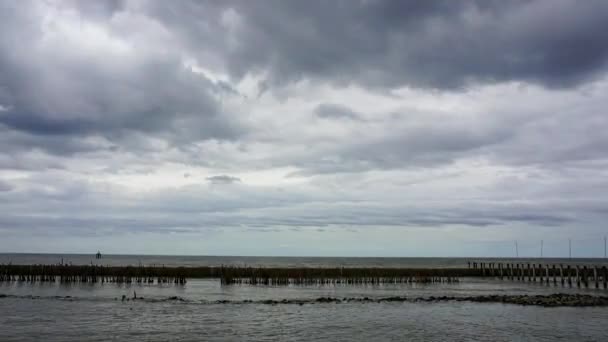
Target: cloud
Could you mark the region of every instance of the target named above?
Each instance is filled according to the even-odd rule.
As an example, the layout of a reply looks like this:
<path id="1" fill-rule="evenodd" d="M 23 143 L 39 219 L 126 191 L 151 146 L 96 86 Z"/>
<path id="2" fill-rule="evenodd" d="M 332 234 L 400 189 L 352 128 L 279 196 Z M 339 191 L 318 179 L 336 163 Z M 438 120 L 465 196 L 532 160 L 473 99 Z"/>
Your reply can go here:
<path id="1" fill-rule="evenodd" d="M 21 142 L 27 146 L 46 149 L 51 153 L 74 150 L 68 147 L 50 148 L 40 140 L 61 137 L 57 143 L 92 137 L 102 137 L 122 145 L 129 144 L 132 136 L 139 134 L 155 136 L 180 145 L 206 139 L 233 139 L 240 134 L 236 123 L 231 122 L 228 115 L 220 115 L 218 96 L 225 93 L 225 86 L 210 80 L 186 67 L 178 51 L 173 50 L 157 39 L 167 39 L 158 26 L 148 22 L 139 22 L 142 36 L 134 37 L 124 34 L 129 17 L 118 18 L 114 21 L 100 23 L 85 16 L 91 11 L 106 10 L 105 6 L 78 6 L 90 8 L 80 12 L 71 11 L 68 7 L 54 7 L 50 4 L 33 2 L 22 5 L 3 3 L 3 37 L 0 41 L 0 74 L 2 113 L 0 117 L 0 126 L 23 134 Z M 108 6 L 107 11 L 113 11 L 114 6 Z"/>
<path id="2" fill-rule="evenodd" d="M 441 89 L 451 89 L 487 82 L 522 81 L 532 82 L 551 87 L 568 87 L 595 78 L 598 72 L 605 70 L 608 57 L 607 38 L 601 33 L 608 29 L 608 5 L 602 1 L 589 2 L 538 0 L 534 1 L 501 2 L 463 1 L 446 3 L 405 1 L 309 1 L 304 5 L 296 1 L 275 1 L 269 4 L 241 1 L 217 4 L 190 2 L 183 6 L 172 7 L 173 11 L 161 11 L 154 5 L 150 15 L 169 26 L 177 25 L 192 48 L 196 49 L 215 32 L 225 32 L 226 41 L 219 50 L 224 52 L 226 68 L 234 77 L 240 78 L 252 73 L 266 72 L 272 84 L 279 85 L 304 79 L 322 79 L 337 84 L 355 83 L 373 87 L 389 87 L 408 86 Z M 195 18 L 207 17 L 207 29 L 199 31 Z M 230 12 L 233 20 L 222 20 Z M 210 45 L 222 44 L 215 41 Z"/>
<path id="3" fill-rule="evenodd" d="M 14 189 L 14 187 L 9 183 L 5 181 L 1 180 L 0 181 L 0 192 L 8 192 Z"/>
<path id="4" fill-rule="evenodd" d="M 226 175 L 216 175 L 218 176 L 213 176 L 205 178 L 211 183 L 214 184 L 227 184 L 240 183 L 241 179 L 237 177 Z"/>
<path id="5" fill-rule="evenodd" d="M 334 104 L 325 103 L 319 105 L 315 108 L 314 112 L 318 117 L 323 118 L 330 119 L 334 118 L 338 119 L 343 118 L 354 120 L 358 120 L 360 119 L 359 115 L 347 107 L 345 106 Z"/>
<path id="6" fill-rule="evenodd" d="M 543 235 L 597 237 L 604 228 L 608 187 L 608 120 L 606 116 L 608 85 L 608 5 L 603 1 L 538 0 L 528 1 L 272 1 L 263 4 L 247 1 L 93 1 L 0 1 L 0 234 L 0 250 L 46 244 L 48 237 L 78 237 L 77 245 L 96 250 L 98 241 L 125 242 L 131 235 L 146 239 L 155 234 L 183 236 L 161 252 L 179 253 L 178 247 L 200 233 L 212 247 L 223 236 L 231 241 L 246 240 L 245 252 L 257 232 L 267 234 L 258 247 L 270 252 L 279 245 L 298 246 L 310 237 L 312 254 L 347 245 L 352 249 L 382 251 L 385 245 L 401 252 L 400 238 L 421 246 L 432 231 L 438 240 L 537 239 Z"/>

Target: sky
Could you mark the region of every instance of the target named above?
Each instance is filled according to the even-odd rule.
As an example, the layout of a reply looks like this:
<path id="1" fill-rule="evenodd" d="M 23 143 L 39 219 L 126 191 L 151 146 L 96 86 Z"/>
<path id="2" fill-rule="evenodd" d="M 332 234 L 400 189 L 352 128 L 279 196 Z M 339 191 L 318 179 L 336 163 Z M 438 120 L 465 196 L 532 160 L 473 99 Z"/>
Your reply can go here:
<path id="1" fill-rule="evenodd" d="M 539 256 L 542 239 L 544 256 L 568 256 L 568 238 L 575 257 L 603 257 L 608 221 L 608 0 L 469 1 L 297 0 L 271 1 L 130 1 L 22 1 L 0 0 L 0 252 L 31 252 L 208 255 L 363 256 L 515 256 L 515 240 L 521 256 Z"/>

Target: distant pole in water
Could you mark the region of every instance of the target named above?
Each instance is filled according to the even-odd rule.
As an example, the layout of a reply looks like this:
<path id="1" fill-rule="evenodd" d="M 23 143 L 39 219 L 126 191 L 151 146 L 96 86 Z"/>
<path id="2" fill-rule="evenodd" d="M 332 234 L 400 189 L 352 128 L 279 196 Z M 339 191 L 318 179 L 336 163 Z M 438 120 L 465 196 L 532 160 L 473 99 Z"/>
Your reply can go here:
<path id="1" fill-rule="evenodd" d="M 543 240 L 541 240 L 540 249 L 540 257 L 543 258 Z"/>

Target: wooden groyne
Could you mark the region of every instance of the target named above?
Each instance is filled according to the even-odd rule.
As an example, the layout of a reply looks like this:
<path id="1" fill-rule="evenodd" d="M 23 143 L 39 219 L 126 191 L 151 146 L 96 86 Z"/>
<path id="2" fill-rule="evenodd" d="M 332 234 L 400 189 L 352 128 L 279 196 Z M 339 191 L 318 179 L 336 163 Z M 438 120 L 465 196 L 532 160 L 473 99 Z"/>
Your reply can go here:
<path id="1" fill-rule="evenodd" d="M 18 265 L 4 264 L 0 265 L 0 282 L 56 282 L 63 283 L 174 284 L 185 284 L 188 278 L 203 278 L 218 279 L 224 285 L 242 284 L 255 285 L 341 285 L 390 284 L 417 283 L 423 284 L 438 283 L 456 283 L 465 278 L 481 277 L 497 279 L 585 288 L 608 288 L 608 270 L 606 266 L 503 262 L 471 262 L 465 268 L 351 268 L 269 267 L 206 266 L 202 267 L 125 266 L 73 265 L 60 264 L 52 265 Z"/>
<path id="2" fill-rule="evenodd" d="M 113 266 L 103 266 L 93 265 L 81 266 L 60 264 L 56 265 L 6 265 L 0 265 L 0 282 L 16 281 L 25 282 L 98 283 L 146 283 L 151 284 L 158 283 L 162 284 L 167 283 L 184 284 L 188 278 L 209 278 L 218 279 L 225 285 L 238 284 L 261 285 L 303 285 L 326 284 L 377 284 L 400 283 L 451 283 L 458 282 L 461 277 L 474 276 L 479 272 L 475 269 L 457 268 L 441 269 L 400 268 L 278 268 L 221 266 L 217 267 L 201 267 Z"/>
<path id="3" fill-rule="evenodd" d="M 574 264 L 574 265 L 534 263 L 473 262 L 468 262 L 468 268 L 483 277 L 492 277 L 497 279 L 506 280 L 537 283 L 549 285 L 573 287 L 585 288 L 608 289 L 608 268 L 604 266 Z"/>
<path id="4" fill-rule="evenodd" d="M 113 267 L 93 265 L 87 266 L 65 265 L 12 265 L 0 265 L 0 282 L 8 282 L 12 281 L 27 282 L 49 282 L 72 283 L 111 283 L 128 284 L 133 283 L 182 284 L 186 284 L 186 277 L 181 267 L 175 268 L 153 267 L 134 267 L 130 266 L 120 267 Z"/>

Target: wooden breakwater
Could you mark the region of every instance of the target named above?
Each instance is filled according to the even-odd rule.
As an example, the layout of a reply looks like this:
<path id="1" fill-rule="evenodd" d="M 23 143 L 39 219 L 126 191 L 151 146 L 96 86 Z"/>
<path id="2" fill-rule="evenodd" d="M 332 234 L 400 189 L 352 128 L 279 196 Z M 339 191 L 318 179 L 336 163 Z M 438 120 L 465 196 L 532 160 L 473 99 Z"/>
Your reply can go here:
<path id="1" fill-rule="evenodd" d="M 548 264 L 534 263 L 469 262 L 468 267 L 456 268 L 387 268 L 369 267 L 349 268 L 337 267 L 333 268 L 311 267 L 263 267 L 213 266 L 195 267 L 73 265 L 58 264 L 54 265 L 18 265 L 4 264 L 0 265 L 0 282 L 49 282 L 72 283 L 109 283 L 128 284 L 132 283 L 159 284 L 185 284 L 188 278 L 202 278 L 219 279 L 223 285 L 239 284 L 258 285 L 341 285 L 390 284 L 417 283 L 425 284 L 432 283 L 459 283 L 463 278 L 486 277 L 504 280 L 536 282 L 536 283 L 593 288 L 608 288 L 608 270 L 605 266 Z"/>
<path id="2" fill-rule="evenodd" d="M 133 283 L 182 284 L 186 284 L 186 277 L 181 267 L 173 268 L 138 266 L 140 267 L 127 266 L 121 267 L 117 266 L 81 265 L 67 265 L 63 264 L 51 265 L 3 265 L 0 265 L 0 282 L 8 282 L 12 281 L 27 282 L 49 282 L 72 283 L 111 283 L 128 284 Z"/>
<path id="3" fill-rule="evenodd" d="M 497 279 L 506 280 L 537 283 L 549 285 L 574 287 L 595 288 L 608 289 L 608 268 L 604 266 L 591 265 L 569 264 L 521 263 L 513 262 L 506 263 L 500 262 L 468 262 L 468 268 L 475 271 L 480 277 L 492 277 Z"/>
<path id="4" fill-rule="evenodd" d="M 451 283 L 458 282 L 461 277 L 474 276 L 480 271 L 473 269 L 460 268 L 438 269 L 400 268 L 288 268 L 244 267 L 229 266 L 206 267 L 109 266 L 89 265 L 83 266 L 59 264 L 55 265 L 17 265 L 5 264 L 0 266 L 0 282 L 16 281 L 27 282 L 94 283 L 167 283 L 184 284 L 188 278 L 208 278 L 219 279 L 222 284 L 279 285 L 347 284 L 425 283 Z"/>

